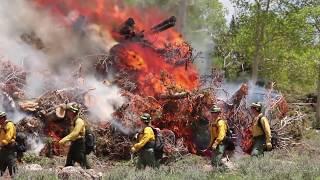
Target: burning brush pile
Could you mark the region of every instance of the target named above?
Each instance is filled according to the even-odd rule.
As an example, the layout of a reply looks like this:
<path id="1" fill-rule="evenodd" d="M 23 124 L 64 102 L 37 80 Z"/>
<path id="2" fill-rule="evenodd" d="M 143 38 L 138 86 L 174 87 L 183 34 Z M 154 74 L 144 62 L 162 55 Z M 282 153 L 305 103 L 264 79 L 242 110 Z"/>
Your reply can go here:
<path id="1" fill-rule="evenodd" d="M 146 12 L 141 10 L 128 7 L 123 3 L 112 1 L 97 0 L 90 2 L 72 0 L 66 1 L 34 0 L 30 8 L 45 11 L 46 16 L 50 16 L 52 23 L 57 23 L 67 34 L 77 38 L 99 48 L 99 53 L 80 56 L 76 54 L 68 54 L 62 62 L 69 61 L 61 65 L 57 62 L 62 56 L 52 62 L 53 48 L 46 38 L 41 36 L 41 32 L 21 33 L 21 43 L 47 56 L 39 56 L 48 60 L 43 62 L 47 66 L 41 71 L 18 65 L 12 61 L 1 61 L 0 72 L 1 107 L 14 117 L 24 117 L 18 124 L 18 131 L 26 132 L 28 137 L 38 137 L 45 145 L 41 150 L 42 154 L 47 156 L 65 154 L 65 148 L 60 146 L 56 143 L 68 133 L 69 124 L 64 119 L 61 109 L 66 103 L 75 102 L 81 104 L 81 114 L 88 122 L 97 135 L 97 143 L 96 156 L 107 156 L 114 159 L 126 159 L 130 157 L 129 151 L 134 136 L 140 129 L 139 116 L 144 112 L 150 113 L 153 118 L 153 125 L 161 129 L 166 141 L 165 150 L 168 157 L 176 157 L 188 153 L 198 154 L 207 146 L 209 135 L 207 131 L 210 117 L 209 109 L 214 103 L 221 107 L 229 125 L 234 131 L 235 142 L 245 152 L 249 152 L 252 144 L 250 127 L 253 120 L 247 107 L 251 104 L 250 97 L 257 96 L 253 86 L 248 84 L 242 84 L 234 94 L 229 94 L 229 89 L 224 89 L 222 75 L 215 71 L 201 79 L 193 62 L 198 58 L 193 49 L 173 27 L 177 21 L 174 16 L 167 18 L 159 10 L 150 9 Z M 263 93 L 259 100 L 265 104 L 265 111 L 271 122 L 274 133 L 274 140 L 277 148 L 286 148 L 295 140 L 290 135 L 291 126 L 295 126 L 304 116 L 298 113 L 290 117 L 286 116 L 288 110 L 288 106 L 283 96 L 276 94 L 271 85 L 268 89 L 263 88 Z M 43 76 L 45 81 L 41 85 L 41 95 L 34 96 L 30 82 L 35 72 Z M 57 72 L 66 74 L 56 77 L 56 72 L 60 66 L 68 69 Z M 217 94 L 223 89 L 229 95 L 223 98 Z M 148 12 L 155 16 L 142 18 Z"/>

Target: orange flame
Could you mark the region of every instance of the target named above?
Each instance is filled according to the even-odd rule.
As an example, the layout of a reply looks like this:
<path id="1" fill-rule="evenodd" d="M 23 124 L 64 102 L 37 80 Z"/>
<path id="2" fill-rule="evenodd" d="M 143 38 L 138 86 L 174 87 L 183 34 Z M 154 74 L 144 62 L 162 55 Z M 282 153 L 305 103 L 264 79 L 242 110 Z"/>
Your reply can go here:
<path id="1" fill-rule="evenodd" d="M 176 65 L 166 62 L 166 59 L 159 54 L 156 50 L 165 48 L 168 44 L 177 46 L 181 52 L 185 53 L 190 50 L 182 46 L 178 46 L 185 42 L 180 33 L 173 29 L 169 29 L 163 32 L 156 34 L 148 32 L 150 28 L 167 18 L 160 10 L 151 8 L 147 9 L 132 8 L 125 6 L 121 1 L 109 0 L 95 0 L 90 2 L 81 0 L 34 0 L 38 6 L 50 9 L 57 19 L 68 25 L 72 25 L 76 18 L 69 23 L 65 20 L 73 13 L 79 16 L 85 16 L 88 22 L 100 26 L 102 30 L 112 35 L 116 41 L 119 36 L 117 29 L 124 21 L 131 17 L 135 20 L 137 32 L 146 29 L 144 39 L 151 43 L 152 47 L 145 44 L 136 42 L 122 43 L 120 49 L 117 53 L 122 64 L 132 72 L 133 70 L 138 84 L 138 88 L 137 92 L 144 95 L 155 95 L 166 91 L 166 85 L 170 84 L 186 90 L 194 90 L 198 85 L 198 74 L 194 66 L 188 64 L 188 69 L 183 65 Z M 163 74 L 169 74 L 168 78 L 164 80 L 162 77 Z M 184 57 L 177 57 L 172 60 L 182 59 Z M 145 14 L 151 14 L 148 16 Z"/>
<path id="2" fill-rule="evenodd" d="M 140 71 L 136 71 L 137 76 L 137 81 L 139 85 L 139 90 L 142 94 L 147 95 L 154 95 L 158 93 L 162 93 L 166 90 L 166 86 L 168 82 L 173 83 L 177 86 L 183 88 L 187 90 L 192 90 L 197 87 L 198 83 L 198 74 L 192 66 L 187 71 L 184 66 L 174 66 L 166 62 L 164 58 L 160 56 L 153 48 L 141 44 L 136 42 L 128 42 L 115 47 L 116 53 L 121 61 L 120 66 L 127 66 L 121 68 L 128 68 Z M 167 74 L 167 78 L 163 77 L 163 74 Z"/>
<path id="3" fill-rule="evenodd" d="M 124 3 L 120 0 L 94 0 L 90 1 L 78 0 L 34 0 L 37 6 L 46 8 L 50 10 L 62 23 L 72 25 L 66 19 L 72 12 L 76 12 L 80 15 L 86 17 L 89 22 L 102 26 L 104 30 L 110 32 L 116 37 L 116 35 L 114 32 L 124 21 L 131 17 L 136 20 L 136 26 L 138 30 L 146 30 L 148 35 L 146 38 L 151 42 L 157 47 L 163 47 L 164 43 L 173 42 L 180 43 L 184 42 L 183 37 L 182 39 L 181 34 L 172 29 L 162 32 L 160 36 L 148 33 L 148 31 L 151 27 L 168 17 L 162 12 L 158 9 L 152 8 L 147 9 L 132 8 L 124 5 Z M 150 14 L 147 17 L 146 14 Z"/>
<path id="4" fill-rule="evenodd" d="M 146 96 L 152 96 L 166 92 L 172 86 L 178 89 L 183 89 L 189 91 L 196 89 L 199 85 L 199 78 L 197 70 L 193 65 L 189 63 L 191 57 L 189 56 L 192 51 L 191 47 L 185 46 L 186 43 L 181 34 L 172 28 L 159 33 L 151 33 L 150 29 L 168 17 L 169 16 L 155 8 L 142 9 L 129 7 L 124 5 L 121 0 L 93 0 L 89 1 L 85 0 L 34 0 L 38 8 L 48 9 L 59 22 L 67 27 L 73 25 L 77 19 L 77 17 L 84 16 L 88 23 L 98 25 L 103 33 L 110 34 L 114 40 L 120 41 L 118 29 L 129 17 L 133 18 L 136 22 L 135 29 L 138 33 L 144 30 L 144 41 L 122 41 L 117 45 L 112 48 L 110 52 L 115 54 L 117 57 L 116 65 L 118 69 L 127 71 L 129 75 L 137 84 L 137 93 Z M 168 128 L 174 131 L 178 137 L 184 137 L 190 152 L 195 153 L 196 151 L 195 145 L 192 142 L 192 129 L 186 127 L 185 123 L 181 124 L 171 124 Z M 168 48 L 173 46 L 173 50 L 178 49 L 179 53 L 169 58 L 165 57 L 159 52 Z M 174 115 L 171 119 L 175 119 Z"/>

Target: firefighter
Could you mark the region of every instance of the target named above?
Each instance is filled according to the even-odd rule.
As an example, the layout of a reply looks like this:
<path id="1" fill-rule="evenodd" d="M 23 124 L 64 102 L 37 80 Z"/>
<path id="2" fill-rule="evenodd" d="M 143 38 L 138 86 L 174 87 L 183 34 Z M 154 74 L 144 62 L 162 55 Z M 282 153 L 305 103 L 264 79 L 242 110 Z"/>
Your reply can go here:
<path id="1" fill-rule="evenodd" d="M 222 165 L 221 161 L 225 151 L 226 147 L 225 140 L 227 132 L 227 128 L 228 128 L 226 120 L 224 120 L 221 116 L 221 110 L 218 106 L 214 105 L 211 109 L 210 111 L 212 115 L 212 119 L 210 123 L 210 133 L 211 137 L 209 145 L 207 149 L 209 150 L 212 149 L 212 154 L 211 165 L 214 167 L 218 168 Z"/>
<path id="2" fill-rule="evenodd" d="M 263 154 L 265 149 L 270 150 L 272 149 L 271 138 L 271 131 L 268 119 L 261 113 L 262 111 L 262 107 L 261 103 L 252 103 L 251 106 L 251 112 L 253 113 L 254 117 L 252 129 L 253 139 L 253 148 L 251 154 L 253 156 L 258 156 Z"/>
<path id="3" fill-rule="evenodd" d="M 138 143 L 134 144 L 132 148 L 131 147 L 131 152 L 134 153 L 138 152 L 139 153 L 138 157 L 137 168 L 139 169 L 143 169 L 147 166 L 149 166 L 153 168 L 158 166 L 155 156 L 154 148 L 155 144 L 155 135 L 153 130 L 151 126 L 151 122 L 152 118 L 150 114 L 146 113 L 145 113 L 139 118 L 141 119 L 143 123 L 143 127 L 142 131 L 138 134 Z"/>
<path id="4" fill-rule="evenodd" d="M 71 145 L 68 152 L 65 166 L 73 166 L 77 161 L 81 166 L 83 168 L 90 169 L 89 163 L 88 163 L 85 151 L 85 127 L 85 121 L 81 118 L 79 116 L 79 111 L 80 109 L 77 103 L 71 103 L 67 105 L 66 110 L 66 119 L 70 121 L 72 130 L 69 135 L 65 136 L 64 138 L 59 141 L 59 144 L 63 145 L 71 141 Z"/>
<path id="5" fill-rule="evenodd" d="M 8 120 L 5 112 L 0 112 L 0 164 L 1 176 L 4 176 L 3 175 L 7 168 L 8 168 L 10 176 L 13 177 L 16 172 L 16 145 L 15 141 L 16 137 L 16 129 L 15 125 L 12 121 Z"/>

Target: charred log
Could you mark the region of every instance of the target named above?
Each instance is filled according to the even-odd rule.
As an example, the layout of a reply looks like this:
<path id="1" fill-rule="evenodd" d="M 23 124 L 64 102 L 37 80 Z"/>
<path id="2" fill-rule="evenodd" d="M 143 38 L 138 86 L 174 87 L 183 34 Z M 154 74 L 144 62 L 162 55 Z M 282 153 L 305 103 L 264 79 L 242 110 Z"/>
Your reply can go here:
<path id="1" fill-rule="evenodd" d="M 152 33 L 158 33 L 166 30 L 170 28 L 175 26 L 176 22 L 176 18 L 175 16 L 171 16 L 171 17 L 165 20 L 157 25 L 153 26 L 151 29 Z"/>

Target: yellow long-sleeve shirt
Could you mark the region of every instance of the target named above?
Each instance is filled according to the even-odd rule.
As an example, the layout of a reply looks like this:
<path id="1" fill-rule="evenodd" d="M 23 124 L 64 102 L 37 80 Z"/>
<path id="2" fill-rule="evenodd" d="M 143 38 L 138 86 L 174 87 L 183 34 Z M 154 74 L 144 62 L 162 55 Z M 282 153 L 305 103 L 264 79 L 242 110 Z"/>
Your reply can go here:
<path id="1" fill-rule="evenodd" d="M 228 126 L 227 125 L 226 121 L 220 118 L 217 118 L 217 120 L 211 124 L 210 125 L 210 133 L 211 137 L 210 142 L 208 147 L 211 147 L 215 142 L 218 145 L 223 141 L 226 135 Z"/>
<path id="2" fill-rule="evenodd" d="M 70 141 L 74 141 L 80 138 L 83 138 L 85 135 L 85 123 L 83 119 L 79 118 L 77 118 L 75 122 L 75 125 L 73 129 L 70 134 L 69 134 L 59 141 L 60 144 L 65 144 L 65 143 Z"/>
<path id="3" fill-rule="evenodd" d="M 13 122 L 8 120 L 4 123 L 6 124 L 2 127 L 1 126 L 0 133 L 0 144 L 3 145 L 7 145 L 15 141 L 16 137 L 16 128 Z"/>
<path id="4" fill-rule="evenodd" d="M 270 125 L 268 120 L 263 114 L 259 114 L 254 120 L 252 128 L 252 131 L 253 137 L 262 136 L 260 135 L 265 135 L 266 141 L 266 143 L 271 143 L 271 137 L 272 139 Z M 259 121 L 261 122 L 259 125 Z"/>
<path id="5" fill-rule="evenodd" d="M 135 144 L 134 144 L 133 148 L 134 147 L 136 151 L 138 151 L 143 147 L 149 142 L 151 141 L 155 141 L 155 136 L 152 128 L 150 127 L 146 127 L 145 129 L 144 127 L 143 134 L 142 132 L 139 136 L 139 142 Z"/>

